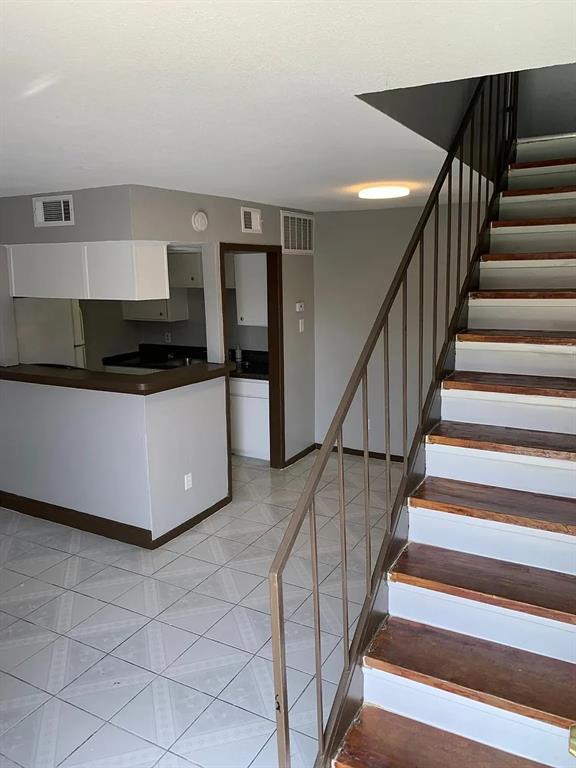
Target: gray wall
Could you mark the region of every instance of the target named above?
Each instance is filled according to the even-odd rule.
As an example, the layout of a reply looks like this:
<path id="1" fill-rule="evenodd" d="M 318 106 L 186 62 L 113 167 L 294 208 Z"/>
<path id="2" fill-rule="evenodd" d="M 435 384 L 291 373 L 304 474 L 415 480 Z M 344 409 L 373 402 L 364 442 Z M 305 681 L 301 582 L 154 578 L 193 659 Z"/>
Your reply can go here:
<path id="1" fill-rule="evenodd" d="M 576 63 L 559 66 L 542 68 L 521 72 L 519 86 L 518 136 L 525 137 L 561 133 L 576 132 Z"/>
<path id="2" fill-rule="evenodd" d="M 364 211 L 321 213 L 316 216 L 316 251 L 314 261 L 315 311 L 315 342 L 316 442 L 322 442 L 333 416 L 421 213 L 421 207 Z M 393 306 L 390 322 L 391 398 L 391 453 L 402 454 L 401 294 Z M 419 300 L 417 258 L 409 271 L 407 327 L 409 371 L 408 378 L 409 421 L 409 441 L 416 424 Z M 385 450 L 384 420 L 383 343 L 379 340 L 369 367 L 370 450 Z M 424 304 L 424 349 L 423 380 L 427 388 L 432 368 L 433 254 L 432 221 L 425 230 Z M 443 341 L 444 321 L 446 230 L 447 206 L 439 206 L 439 255 L 438 278 L 439 314 L 437 346 L 439 352 Z M 359 395 L 353 404 L 344 428 L 344 442 L 347 447 L 360 449 L 362 445 L 361 401 Z M 453 309 L 456 296 L 453 260 L 451 291 Z M 455 227 L 452 226 L 452 254 L 456 253 Z"/>
<path id="3" fill-rule="evenodd" d="M 49 192 L 31 196 L 22 196 L 0 199 L 0 230 L 1 242 L 5 244 L 22 243 L 75 242 L 86 241 L 132 239 L 129 191 L 128 186 L 114 186 L 63 192 L 63 194 L 73 194 L 74 214 L 75 224 L 71 226 L 34 228 L 32 198 L 44 194 L 54 194 Z"/>
<path id="4" fill-rule="evenodd" d="M 267 244 L 280 244 L 280 208 L 228 198 L 141 186 L 130 186 L 130 203 L 132 219 L 132 236 L 136 239 L 167 240 L 172 242 L 199 243 L 214 241 L 240 243 Z M 261 209 L 263 219 L 262 234 L 246 234 L 241 232 L 241 222 L 240 209 L 242 205 Z M 201 233 L 195 232 L 191 224 L 191 214 L 198 209 L 202 210 L 207 214 L 209 223 L 206 231 Z"/>
<path id="5" fill-rule="evenodd" d="M 8 262 L 7 257 L 7 250 L 0 246 L 0 366 L 14 365 L 18 363 L 18 351 L 15 320 L 13 300 L 10 294 Z"/>
<path id="6" fill-rule="evenodd" d="M 314 258 L 309 255 L 283 254 L 283 317 L 285 372 L 285 432 L 286 458 L 289 459 L 315 442 L 315 307 L 314 284 Z M 305 302 L 304 314 L 296 313 L 295 306 L 297 302 Z M 304 318 L 304 334 L 298 331 L 298 318 Z"/>

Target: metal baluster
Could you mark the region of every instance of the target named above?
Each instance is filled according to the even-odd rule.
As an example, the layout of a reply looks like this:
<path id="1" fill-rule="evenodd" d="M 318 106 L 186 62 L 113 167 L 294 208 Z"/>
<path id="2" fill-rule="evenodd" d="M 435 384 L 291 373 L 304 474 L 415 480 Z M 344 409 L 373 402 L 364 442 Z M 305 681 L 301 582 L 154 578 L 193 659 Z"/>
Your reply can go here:
<path id="1" fill-rule="evenodd" d="M 340 527 L 342 598 L 343 647 L 344 659 L 344 669 L 347 669 L 349 662 L 349 638 L 348 615 L 347 556 L 347 539 L 346 520 L 345 497 L 344 462 L 343 455 L 343 434 L 342 427 L 340 427 L 337 440 L 338 452 L 339 507 Z"/>
<path id="2" fill-rule="evenodd" d="M 500 169 L 500 138 L 501 102 L 500 83 L 500 75 L 493 76 L 496 83 L 496 105 L 495 128 L 494 134 L 495 138 L 494 145 L 494 165 L 493 174 L 495 179 L 499 178 Z"/>
<path id="3" fill-rule="evenodd" d="M 363 419 L 363 443 L 364 465 L 364 500 L 365 522 L 366 567 L 366 592 L 370 595 L 371 587 L 372 568 L 371 557 L 371 536 L 370 513 L 370 484 L 369 461 L 368 397 L 368 374 L 366 369 L 362 379 L 362 397 Z"/>
<path id="4" fill-rule="evenodd" d="M 476 235 L 477 238 L 480 229 L 481 214 L 482 202 L 482 182 L 483 160 L 484 123 L 484 104 L 485 90 L 483 89 L 481 94 L 480 107 L 480 122 L 479 145 L 478 173 L 477 206 Z"/>
<path id="5" fill-rule="evenodd" d="M 391 495 L 391 464 L 390 425 L 390 384 L 389 361 L 389 331 L 388 320 L 386 320 L 383 329 L 384 359 L 384 391 L 385 413 L 385 435 L 386 457 L 386 500 L 387 504 L 386 525 L 386 532 L 391 532 L 391 516 L 392 512 Z"/>
<path id="6" fill-rule="evenodd" d="M 485 196 L 486 200 L 485 205 L 485 211 L 488 207 L 490 187 L 491 163 L 491 151 L 492 129 L 492 125 L 493 119 L 492 115 L 493 89 L 493 81 L 491 76 L 489 79 L 488 115 L 488 130 L 487 143 L 486 166 L 486 179 Z"/>
<path id="7" fill-rule="evenodd" d="M 273 658 L 278 661 L 274 666 L 275 701 L 276 711 L 277 739 L 278 762 L 279 768 L 291 768 L 290 747 L 290 739 L 288 719 L 288 709 L 285 638 L 283 596 L 282 581 L 280 575 L 272 574 L 270 578 L 271 624 Z"/>
<path id="8" fill-rule="evenodd" d="M 317 727 L 319 751 L 322 752 L 324 748 L 323 700 L 322 675 L 321 617 L 320 612 L 319 578 L 318 567 L 318 552 L 316 519 L 315 498 L 313 498 L 309 512 L 312 567 L 312 577 L 314 624 L 315 648 L 315 656 L 317 721 Z"/>
<path id="9" fill-rule="evenodd" d="M 470 150 L 469 164 L 468 215 L 467 246 L 467 264 L 469 264 L 471 259 L 472 225 L 473 188 L 473 181 L 474 171 L 473 167 L 474 155 L 474 113 L 470 123 L 470 143 L 469 152 Z"/>
<path id="10" fill-rule="evenodd" d="M 403 449 L 403 469 L 405 474 L 407 473 L 408 461 L 408 359 L 407 336 L 407 277 L 408 273 L 406 273 L 402 285 L 402 379 L 403 401 L 402 419 Z"/>
<path id="11" fill-rule="evenodd" d="M 452 279 L 451 266 L 452 242 L 451 243 L 452 231 L 452 186 L 453 182 L 452 173 L 453 175 L 452 166 L 451 164 L 448 174 L 447 220 L 447 235 L 446 280 L 445 324 L 445 333 L 444 340 L 447 338 L 450 319 L 451 277 Z"/>
<path id="12" fill-rule="evenodd" d="M 439 206 L 437 200 L 434 209 L 434 263 L 433 267 L 434 273 L 433 298 L 432 338 L 432 362 L 433 360 L 432 370 L 433 376 L 435 371 L 437 363 L 437 350 L 438 298 L 438 272 L 439 246 L 438 242 L 439 238 Z"/>
<path id="13" fill-rule="evenodd" d="M 423 386 L 423 349 L 424 345 L 423 341 L 424 329 L 424 233 L 422 236 L 419 245 L 419 335 L 418 346 L 419 354 L 418 377 L 418 424 L 422 428 L 422 422 L 423 394 L 422 390 Z"/>
<path id="14" fill-rule="evenodd" d="M 461 284 L 461 267 L 462 245 L 462 221 L 463 199 L 463 154 L 464 148 L 462 143 L 459 161 L 459 176 L 458 199 L 458 217 L 457 230 L 458 234 L 457 241 L 457 262 L 456 281 L 457 285 L 456 294 L 456 299 L 457 301 L 460 294 Z"/>

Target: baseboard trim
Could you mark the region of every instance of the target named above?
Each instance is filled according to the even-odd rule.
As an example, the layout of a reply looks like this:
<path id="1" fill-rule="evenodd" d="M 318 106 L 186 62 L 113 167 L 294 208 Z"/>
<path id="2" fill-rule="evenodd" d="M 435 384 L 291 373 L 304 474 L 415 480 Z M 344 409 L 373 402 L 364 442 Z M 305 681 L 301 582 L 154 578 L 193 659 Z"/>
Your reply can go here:
<path id="1" fill-rule="evenodd" d="M 285 460 L 282 469 L 292 465 L 306 456 L 316 449 L 318 447 L 317 444 L 312 444 L 307 447 L 298 453 L 291 457 Z"/>
<path id="2" fill-rule="evenodd" d="M 201 522 L 228 504 L 232 501 L 232 496 L 228 495 L 197 515 L 155 539 L 151 540 L 149 548 L 154 549 L 162 545 L 193 528 Z"/>
<path id="3" fill-rule="evenodd" d="M 61 524 L 147 549 L 155 549 L 181 534 L 187 531 L 232 501 L 228 495 L 201 513 L 153 540 L 150 530 L 93 515 L 69 508 L 3 491 L 0 490 L 0 506 L 38 518 Z"/>
<path id="4" fill-rule="evenodd" d="M 363 456 L 364 450 L 344 447 L 343 452 L 348 455 Z M 386 458 L 386 453 L 373 451 L 369 451 L 369 457 L 374 459 L 385 460 Z M 391 461 L 398 462 L 403 462 L 404 458 L 400 455 L 390 454 Z M 323 444 L 315 443 L 314 448 L 319 450 Z M 337 451 L 336 445 L 332 450 L 335 452 Z"/>

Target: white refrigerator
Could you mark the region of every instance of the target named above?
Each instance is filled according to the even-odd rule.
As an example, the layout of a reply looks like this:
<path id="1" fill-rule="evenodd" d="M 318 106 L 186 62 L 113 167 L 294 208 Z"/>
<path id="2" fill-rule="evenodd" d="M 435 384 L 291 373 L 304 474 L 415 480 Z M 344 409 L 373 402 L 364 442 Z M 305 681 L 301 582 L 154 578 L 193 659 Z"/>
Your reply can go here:
<path id="1" fill-rule="evenodd" d="M 14 305 L 19 356 L 20 363 L 44 363 L 66 365 L 83 368 L 86 364 L 84 332 L 80 301 L 73 299 L 15 298 Z"/>

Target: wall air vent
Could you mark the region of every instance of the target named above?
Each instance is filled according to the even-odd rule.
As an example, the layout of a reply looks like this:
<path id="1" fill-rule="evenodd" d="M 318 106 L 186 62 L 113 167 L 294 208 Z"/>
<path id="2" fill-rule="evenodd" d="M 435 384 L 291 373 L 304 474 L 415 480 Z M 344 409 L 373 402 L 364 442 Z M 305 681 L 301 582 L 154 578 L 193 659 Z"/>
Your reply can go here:
<path id="1" fill-rule="evenodd" d="M 241 207 L 241 231 L 244 233 L 262 233 L 262 218 L 260 209 Z"/>
<path id="2" fill-rule="evenodd" d="M 73 200 L 71 195 L 54 196 L 33 198 L 32 202 L 33 206 L 34 222 L 34 227 L 63 226 L 67 226 L 74 225 L 74 219 Z"/>
<path id="3" fill-rule="evenodd" d="M 308 254 L 313 252 L 314 246 L 314 218 L 310 215 L 285 211 L 281 211 L 281 234 L 283 251 L 288 253 L 303 254 Z"/>

